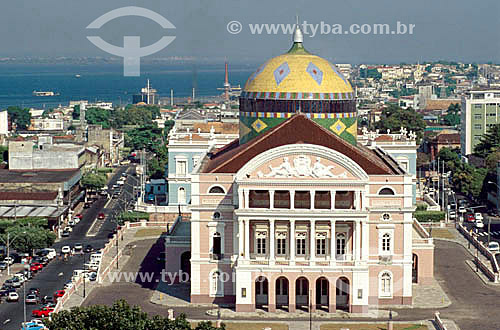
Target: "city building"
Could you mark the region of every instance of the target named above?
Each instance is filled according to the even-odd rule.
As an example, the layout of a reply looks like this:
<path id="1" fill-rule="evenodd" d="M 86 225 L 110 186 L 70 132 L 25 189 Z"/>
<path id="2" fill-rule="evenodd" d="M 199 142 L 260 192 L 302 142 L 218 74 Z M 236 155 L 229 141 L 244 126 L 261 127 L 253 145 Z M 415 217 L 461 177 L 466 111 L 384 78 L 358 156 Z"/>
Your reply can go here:
<path id="1" fill-rule="evenodd" d="M 240 97 L 240 133 L 238 139 L 219 149 L 213 149 L 203 156 L 191 175 L 191 218 L 176 221 L 166 238 L 166 271 L 179 273 L 179 269 L 190 274 L 191 303 L 210 303 L 233 304 L 237 312 L 247 312 L 262 308 L 271 312 L 282 309 L 292 312 L 299 308 L 321 309 L 331 312 L 342 310 L 353 313 L 367 312 L 370 307 L 382 305 L 412 305 L 412 283 L 427 283 L 433 279 L 433 243 L 428 234 L 412 216 L 413 210 L 412 177 L 386 152 L 378 148 L 368 148 L 357 142 L 355 98 L 350 84 L 331 63 L 306 51 L 303 46 L 301 31 L 296 28 L 293 45 L 289 52 L 269 60 L 250 76 Z"/>
<path id="2" fill-rule="evenodd" d="M 168 205 L 182 205 L 189 204 L 191 200 L 191 180 L 190 175 L 203 155 L 213 147 L 220 148 L 238 138 L 238 125 L 220 122 L 206 123 L 200 122 L 189 125 L 183 124 L 182 120 L 176 124 L 169 134 L 168 152 L 168 168 L 167 172 L 168 182 Z"/>
<path id="3" fill-rule="evenodd" d="M 37 144 L 32 140 L 15 140 L 9 141 L 8 147 L 9 161 L 9 170 L 49 170 L 72 169 L 78 169 L 85 164 L 85 149 L 83 145 L 71 144 L 52 144 L 52 137 L 45 137 L 49 139 L 48 143 L 42 143 L 42 137 L 40 137 Z"/>
<path id="4" fill-rule="evenodd" d="M 66 129 L 70 125 L 66 125 L 64 119 L 62 118 L 33 118 L 32 117 L 30 127 L 29 125 L 28 130 L 37 131 L 62 131 Z"/>
<path id="5" fill-rule="evenodd" d="M 499 119 L 500 89 L 479 89 L 469 91 L 462 97 L 460 142 L 462 155 L 466 156 L 473 153 L 475 147 L 480 141 L 481 136 L 487 132 L 490 127 L 500 122 Z"/>
<path id="6" fill-rule="evenodd" d="M 105 129 L 100 125 L 88 125 L 87 130 L 87 146 L 95 146 L 99 147 L 102 151 L 104 155 L 104 164 L 115 164 L 119 162 L 120 158 L 120 151 L 124 146 L 124 137 L 122 133 L 118 131 L 111 128 L 109 129 Z"/>
<path id="7" fill-rule="evenodd" d="M 0 135 L 7 135 L 9 132 L 9 125 L 8 112 L 6 111 L 0 111 Z"/>

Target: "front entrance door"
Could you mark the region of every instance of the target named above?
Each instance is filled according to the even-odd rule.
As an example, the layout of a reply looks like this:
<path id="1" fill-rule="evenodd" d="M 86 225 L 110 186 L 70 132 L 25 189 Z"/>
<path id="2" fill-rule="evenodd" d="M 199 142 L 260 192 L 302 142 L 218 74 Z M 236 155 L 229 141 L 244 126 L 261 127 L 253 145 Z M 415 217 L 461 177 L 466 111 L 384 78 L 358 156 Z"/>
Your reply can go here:
<path id="1" fill-rule="evenodd" d="M 256 305 L 259 306 L 268 305 L 268 281 L 267 279 L 263 277 L 258 277 L 255 283 L 256 303 Z"/>

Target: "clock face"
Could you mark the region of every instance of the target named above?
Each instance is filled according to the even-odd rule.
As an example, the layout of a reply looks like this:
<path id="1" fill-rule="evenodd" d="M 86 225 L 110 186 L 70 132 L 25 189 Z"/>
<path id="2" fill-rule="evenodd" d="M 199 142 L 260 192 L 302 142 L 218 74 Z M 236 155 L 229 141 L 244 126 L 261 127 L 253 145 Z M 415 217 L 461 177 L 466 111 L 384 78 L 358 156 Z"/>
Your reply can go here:
<path id="1" fill-rule="evenodd" d="M 388 213 L 384 213 L 386 214 L 383 214 L 383 220 L 387 221 L 390 220 L 390 215 Z"/>

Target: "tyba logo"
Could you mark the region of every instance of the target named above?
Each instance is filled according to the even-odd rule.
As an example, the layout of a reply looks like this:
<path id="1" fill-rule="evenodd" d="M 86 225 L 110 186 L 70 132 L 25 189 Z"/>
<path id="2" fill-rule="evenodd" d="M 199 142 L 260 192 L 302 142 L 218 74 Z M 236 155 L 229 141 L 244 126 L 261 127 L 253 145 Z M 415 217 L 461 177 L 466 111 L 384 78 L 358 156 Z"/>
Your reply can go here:
<path id="1" fill-rule="evenodd" d="M 140 76 L 140 58 L 146 56 L 159 52 L 171 43 L 177 37 L 173 36 L 164 36 L 154 44 L 140 48 L 140 36 L 124 36 L 123 48 L 108 43 L 98 36 L 88 36 L 87 38 L 96 46 L 104 51 L 116 56 L 123 57 L 124 72 L 124 76 Z M 175 29 L 174 25 L 164 17 L 157 13 L 148 9 L 134 6 L 129 6 L 116 9 L 109 12 L 99 17 L 90 24 L 86 29 L 98 29 L 108 22 L 116 18 L 128 16 L 138 16 L 148 18 L 157 23 L 164 29 Z"/>

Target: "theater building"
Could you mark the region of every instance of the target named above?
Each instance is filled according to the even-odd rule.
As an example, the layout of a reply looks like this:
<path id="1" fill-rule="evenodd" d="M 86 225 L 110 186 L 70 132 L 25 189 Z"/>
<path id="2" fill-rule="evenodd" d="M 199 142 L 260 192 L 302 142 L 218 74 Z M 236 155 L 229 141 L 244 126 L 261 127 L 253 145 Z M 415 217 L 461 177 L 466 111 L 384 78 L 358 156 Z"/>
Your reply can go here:
<path id="1" fill-rule="evenodd" d="M 330 312 L 342 310 L 354 313 L 366 312 L 371 305 L 412 305 L 412 284 L 428 283 L 433 277 L 433 244 L 427 233 L 413 218 L 413 177 L 385 152 L 377 148 L 368 148 L 356 142 L 357 133 L 355 100 L 351 85 L 331 63 L 303 49 L 301 31 L 296 29 L 293 45 L 289 52 L 265 62 L 247 81 L 240 100 L 240 138 L 221 148 L 212 150 L 201 159 L 191 175 L 191 216 L 189 230 L 178 230 L 187 222 L 177 221 L 167 241 L 167 271 L 174 272 L 181 268 L 190 270 L 191 302 L 235 304 L 236 311 L 251 311 L 262 308 L 271 312 L 282 309 L 292 312 L 298 309 L 324 310 Z M 185 246 L 179 243 L 187 234 L 189 241 Z M 175 238 L 176 232 L 183 232 L 182 236 Z"/>

